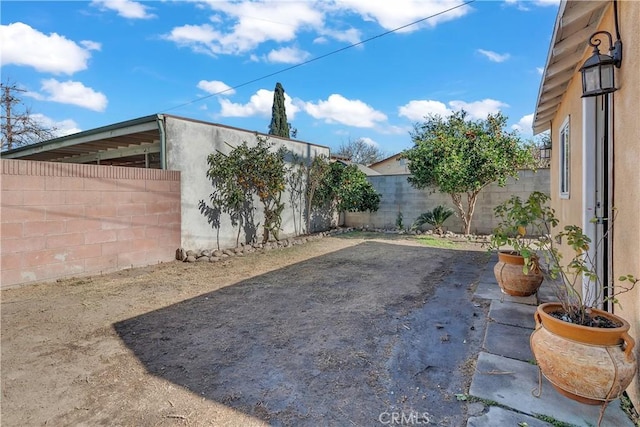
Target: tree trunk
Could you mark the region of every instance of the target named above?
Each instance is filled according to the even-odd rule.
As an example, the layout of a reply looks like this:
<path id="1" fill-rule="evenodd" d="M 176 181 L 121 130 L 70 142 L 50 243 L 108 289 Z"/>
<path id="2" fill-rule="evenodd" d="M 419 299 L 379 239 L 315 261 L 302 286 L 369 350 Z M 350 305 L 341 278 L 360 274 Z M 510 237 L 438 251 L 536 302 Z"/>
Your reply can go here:
<path id="1" fill-rule="evenodd" d="M 310 188 L 308 198 L 306 201 L 306 232 L 307 234 L 311 234 L 311 219 L 312 203 L 315 191 L 315 188 L 312 183 Z"/>
<path id="2" fill-rule="evenodd" d="M 475 191 L 470 193 L 467 193 L 468 206 L 467 213 L 467 227 L 465 232 L 466 236 L 470 234 L 470 228 L 471 222 L 474 212 L 478 194 L 480 190 Z"/>
<path id="3" fill-rule="evenodd" d="M 480 190 L 467 193 L 467 209 L 465 209 L 462 203 L 462 193 L 450 193 L 450 195 L 458 213 L 463 223 L 463 232 L 466 236 L 470 234 L 471 227 L 471 223 L 477 199 L 478 194 Z"/>

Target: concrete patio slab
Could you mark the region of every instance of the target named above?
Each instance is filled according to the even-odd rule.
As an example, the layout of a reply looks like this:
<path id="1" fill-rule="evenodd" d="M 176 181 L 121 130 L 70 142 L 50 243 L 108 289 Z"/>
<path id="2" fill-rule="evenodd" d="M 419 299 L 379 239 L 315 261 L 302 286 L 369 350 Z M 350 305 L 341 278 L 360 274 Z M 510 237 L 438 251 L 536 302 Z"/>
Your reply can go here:
<path id="1" fill-rule="evenodd" d="M 537 306 L 515 303 L 506 301 L 492 300 L 489 313 L 489 318 L 496 322 L 507 325 L 517 326 L 534 330 L 535 326 L 534 316 Z"/>
<path id="2" fill-rule="evenodd" d="M 520 412 L 534 416 L 539 414 L 549 416 L 556 420 L 579 426 L 589 426 L 596 425 L 599 417 L 600 406 L 584 405 L 562 396 L 543 377 L 541 397 L 537 398 L 533 396 L 532 391 L 538 388 L 538 368 L 528 363 L 484 352 L 480 352 L 478 359 L 475 374 L 468 394 L 482 399 L 491 400 Z M 601 426 L 633 427 L 633 423 L 622 410 L 618 400 L 608 404 L 603 421 Z M 509 425 L 507 424 L 490 424 L 494 425 Z"/>
<path id="3" fill-rule="evenodd" d="M 536 295 L 525 297 L 516 297 L 505 294 L 502 292 L 494 277 L 492 281 L 484 280 L 480 280 L 474 296 L 479 298 L 497 300 L 507 302 L 516 302 L 522 304 L 537 305 L 538 301 Z"/>
<path id="4" fill-rule="evenodd" d="M 484 344 L 484 349 L 490 353 L 526 362 L 534 360 L 534 357 L 530 349 L 529 339 L 532 332 L 531 329 L 512 326 L 494 322 L 490 322 L 487 326 L 487 329 Z"/>
<path id="5" fill-rule="evenodd" d="M 468 418 L 467 427 L 485 427 L 508 426 L 520 426 L 525 425 L 528 427 L 549 427 L 551 424 L 525 414 L 507 410 L 499 407 L 492 406 L 486 413 L 480 416 Z"/>

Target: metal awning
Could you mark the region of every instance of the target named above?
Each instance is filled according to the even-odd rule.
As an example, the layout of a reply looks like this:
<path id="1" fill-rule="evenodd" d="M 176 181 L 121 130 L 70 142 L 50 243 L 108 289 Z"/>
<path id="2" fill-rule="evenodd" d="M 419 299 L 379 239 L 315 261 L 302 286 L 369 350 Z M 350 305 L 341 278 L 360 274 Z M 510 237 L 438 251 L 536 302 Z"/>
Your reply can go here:
<path id="1" fill-rule="evenodd" d="M 157 114 L 143 117 L 90 130 L 6 151 L 1 153 L 3 158 L 55 162 L 109 164 L 117 166 L 160 167 L 161 140 Z"/>
<path id="2" fill-rule="evenodd" d="M 582 58 L 588 45 L 589 38 L 596 30 L 606 9 L 612 3 L 608 1 L 577 1 L 562 1 L 560 5 L 539 91 L 533 122 L 533 133 L 537 134 L 550 129 L 552 119 L 573 76 L 577 73 Z"/>

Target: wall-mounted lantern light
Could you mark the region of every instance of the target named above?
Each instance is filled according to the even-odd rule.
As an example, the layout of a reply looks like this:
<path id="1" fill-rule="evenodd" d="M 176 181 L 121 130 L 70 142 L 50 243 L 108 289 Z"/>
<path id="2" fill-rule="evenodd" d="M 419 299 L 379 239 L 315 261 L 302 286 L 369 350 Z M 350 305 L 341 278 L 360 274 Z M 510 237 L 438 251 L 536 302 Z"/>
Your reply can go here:
<path id="1" fill-rule="evenodd" d="M 589 38 L 589 45 L 593 47 L 593 55 L 587 59 L 580 69 L 582 75 L 583 97 L 597 96 L 615 91 L 614 68 L 620 68 L 622 59 L 622 42 L 619 40 L 613 43 L 611 34 L 606 31 L 597 31 Z M 608 38 L 609 44 L 609 50 L 613 55 L 600 54 L 599 47 L 602 42 L 602 38 L 605 34 Z"/>
<path id="2" fill-rule="evenodd" d="M 549 143 L 546 144 L 541 146 L 539 150 L 540 150 L 540 158 L 547 161 L 551 159 L 552 145 Z"/>

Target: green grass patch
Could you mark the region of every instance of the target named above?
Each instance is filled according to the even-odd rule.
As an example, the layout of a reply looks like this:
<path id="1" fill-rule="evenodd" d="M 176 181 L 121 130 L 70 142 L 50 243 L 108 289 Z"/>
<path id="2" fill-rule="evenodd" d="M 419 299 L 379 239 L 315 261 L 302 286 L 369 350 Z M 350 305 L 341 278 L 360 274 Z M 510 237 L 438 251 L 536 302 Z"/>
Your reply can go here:
<path id="1" fill-rule="evenodd" d="M 426 246 L 432 247 L 443 248 L 457 248 L 458 244 L 449 240 L 442 238 L 430 236 L 419 236 L 415 237 L 416 241 Z"/>
<path id="2" fill-rule="evenodd" d="M 346 239 L 361 239 L 365 240 L 372 239 L 399 239 L 399 234 L 389 234 L 370 231 L 365 231 L 355 230 L 348 232 L 344 233 L 335 235 L 334 237 Z"/>

